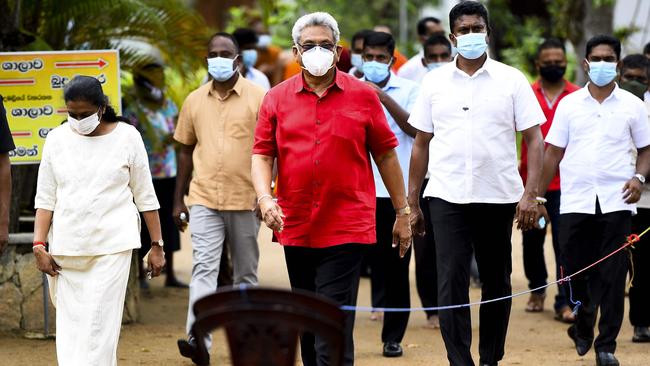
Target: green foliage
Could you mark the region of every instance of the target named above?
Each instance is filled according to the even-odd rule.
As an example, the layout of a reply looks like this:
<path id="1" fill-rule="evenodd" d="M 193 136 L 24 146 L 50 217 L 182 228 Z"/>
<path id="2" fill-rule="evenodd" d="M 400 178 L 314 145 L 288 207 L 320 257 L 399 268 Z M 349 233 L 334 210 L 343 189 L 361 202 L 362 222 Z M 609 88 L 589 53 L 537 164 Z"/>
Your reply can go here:
<path id="1" fill-rule="evenodd" d="M 139 64 L 150 62 L 154 60 L 149 48 L 140 46 L 148 44 L 160 50 L 166 63 L 182 75 L 190 75 L 202 65 L 202 56 L 205 52 L 205 43 L 210 33 L 202 18 L 181 0 L 23 0 L 19 16 L 21 20 L 20 29 L 24 34 L 31 35 L 34 41 L 19 48 L 25 50 L 63 50 L 86 49 L 120 49 L 121 68 L 130 69 Z M 130 40 L 137 42 L 120 43 L 119 40 Z"/>
<path id="2" fill-rule="evenodd" d="M 263 20 L 266 26 L 272 29 L 274 44 L 284 47 L 291 47 L 291 28 L 296 19 L 303 14 L 318 11 L 327 11 L 337 19 L 343 39 L 349 40 L 356 31 L 366 28 L 372 29 L 376 25 L 387 25 L 393 30 L 393 34 L 397 39 L 399 23 L 399 0 L 377 0 L 364 2 L 361 6 L 358 1 L 340 0 L 258 0 L 260 8 L 252 11 L 235 8 L 230 8 L 230 23 L 240 25 L 252 16 L 257 16 Z M 423 5 L 436 5 L 439 0 L 407 0 L 407 15 L 409 22 L 409 39 L 415 39 L 415 24 L 418 18 L 419 10 Z M 410 45 L 399 45 L 405 47 Z"/>

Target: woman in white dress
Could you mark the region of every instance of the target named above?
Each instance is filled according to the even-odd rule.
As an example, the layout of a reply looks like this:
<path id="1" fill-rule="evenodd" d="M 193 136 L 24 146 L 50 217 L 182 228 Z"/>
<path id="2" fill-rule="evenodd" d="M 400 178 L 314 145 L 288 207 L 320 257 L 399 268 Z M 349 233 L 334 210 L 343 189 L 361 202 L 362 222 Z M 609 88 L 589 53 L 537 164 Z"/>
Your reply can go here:
<path id="1" fill-rule="evenodd" d="M 131 259 L 132 250 L 140 247 L 140 212 L 142 212 L 153 242 L 148 257 L 148 265 L 152 276 L 158 276 L 165 263 L 158 210 L 159 205 L 154 191 L 144 144 L 138 131 L 115 114 L 97 79 L 86 76 L 77 76 L 65 86 L 64 95 L 68 116 L 67 122 L 49 132 L 46 140 L 40 165 L 35 203 L 36 213 L 33 248 L 39 270 L 48 274 L 50 293 L 56 308 L 56 346 L 59 365 L 82 365 L 111 366 L 117 364 L 116 355 Z"/>

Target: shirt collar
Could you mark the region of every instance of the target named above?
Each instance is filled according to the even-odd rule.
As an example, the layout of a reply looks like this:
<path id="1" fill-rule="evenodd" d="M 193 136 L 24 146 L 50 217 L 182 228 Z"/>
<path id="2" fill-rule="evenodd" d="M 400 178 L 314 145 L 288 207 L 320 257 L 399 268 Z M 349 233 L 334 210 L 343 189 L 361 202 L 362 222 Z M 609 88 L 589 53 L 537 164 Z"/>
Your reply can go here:
<path id="1" fill-rule="evenodd" d="M 475 77 L 479 75 L 484 72 L 487 72 L 489 75 L 493 70 L 494 60 L 492 60 L 487 52 L 486 53 L 486 59 L 484 63 L 473 75 L 469 77 Z M 459 59 L 459 55 L 455 55 L 457 56 L 452 61 L 454 66 L 455 72 L 463 76 L 467 77 L 468 78 L 468 74 L 458 68 L 457 63 L 458 57 Z"/>
<path id="2" fill-rule="evenodd" d="M 538 78 L 532 85 L 532 87 L 536 90 L 540 92 L 543 90 L 541 82 L 541 79 Z M 563 79 L 564 83 L 564 88 L 562 92 L 563 93 L 570 93 L 571 91 L 569 88 L 569 82 L 565 79 Z"/>
<path id="3" fill-rule="evenodd" d="M 294 79 L 294 90 L 296 94 L 304 90 L 311 91 L 311 89 L 306 83 L 303 76 L 303 74 L 301 71 Z M 345 90 L 345 79 L 343 75 L 344 73 L 336 68 L 335 69 L 335 78 L 334 82 L 328 89 L 335 85 L 338 88 L 342 91 Z"/>
<path id="4" fill-rule="evenodd" d="M 398 76 L 393 73 L 395 72 L 390 71 L 390 77 L 387 83 L 382 89 L 382 90 L 386 91 L 390 89 L 403 87 L 402 86 L 402 84 Z M 364 77 L 363 76 L 361 80 L 365 81 L 369 81 Z"/>
<path id="5" fill-rule="evenodd" d="M 603 102 L 604 102 L 612 98 L 621 99 L 621 90 L 617 83 L 615 81 L 615 87 L 611 93 Z M 583 92 L 583 98 L 586 99 L 593 99 L 592 95 L 591 94 L 588 89 L 590 82 L 586 82 L 588 83 L 580 90 Z"/>
<path id="6" fill-rule="evenodd" d="M 221 98 L 218 93 L 214 92 L 213 87 L 213 82 L 212 78 L 207 84 L 208 94 L 210 96 L 214 96 L 221 100 L 227 100 L 233 92 L 239 96 L 241 96 L 244 87 L 243 83 L 244 76 L 240 74 L 235 84 L 231 89 L 227 91 L 225 98 Z"/>

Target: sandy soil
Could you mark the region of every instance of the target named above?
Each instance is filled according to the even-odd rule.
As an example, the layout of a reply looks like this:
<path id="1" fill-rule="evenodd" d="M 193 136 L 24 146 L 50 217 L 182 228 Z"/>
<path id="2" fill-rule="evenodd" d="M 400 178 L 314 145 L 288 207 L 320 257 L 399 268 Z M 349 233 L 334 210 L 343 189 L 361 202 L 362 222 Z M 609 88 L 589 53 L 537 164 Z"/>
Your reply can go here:
<path id="1" fill-rule="evenodd" d="M 119 365 L 192 365 L 180 356 L 176 347 L 176 338 L 183 338 L 187 304 L 187 291 L 163 288 L 161 279 L 153 279 L 150 294 L 143 297 L 140 323 L 123 327 L 118 353 Z M 552 288 L 548 295 L 546 312 L 531 314 L 524 312 L 527 295 L 514 299 L 507 342 L 506 356 L 501 365 L 596 365 L 593 352 L 584 357 L 578 357 L 566 333 L 567 326 L 553 320 L 552 303 L 551 299 L 556 290 Z M 380 323 L 371 321 L 368 313 L 358 313 L 355 331 L 356 353 L 356 364 L 361 366 L 388 365 L 394 366 L 409 365 L 448 365 L 440 331 L 424 329 L 425 319 L 424 313 L 413 313 L 404 341 L 405 355 L 394 360 L 381 357 Z M 13 335 L 0 335 L 0 365 L 56 365 L 55 341 L 29 340 Z M 270 232 L 264 228 L 260 236 L 261 256 L 259 273 L 260 283 L 266 286 L 289 287 L 282 250 L 277 244 L 270 243 Z M 622 365 L 633 366 L 650 365 L 650 344 L 635 344 L 631 342 L 632 332 L 626 315 L 623 328 L 620 334 L 617 355 Z M 526 289 L 526 282 L 523 273 L 521 254 L 521 235 L 515 232 L 513 239 L 513 293 Z M 177 272 L 182 280 L 189 281 L 191 266 L 191 247 L 186 234 L 183 239 L 183 250 L 176 254 Z M 218 333 L 212 352 L 212 365 L 230 364 L 223 336 Z M 474 331 L 473 354 L 478 362 L 477 344 L 478 338 L 478 308 L 473 308 L 472 312 Z M 360 285 L 359 305 L 369 305 L 369 283 L 365 278 Z M 412 279 L 411 292 L 413 306 L 421 306 Z M 546 257 L 550 269 L 553 264 L 552 252 L 547 244 Z M 472 300 L 477 300 L 480 296 L 479 290 L 473 289 L 471 293 Z M 413 262 L 411 268 L 413 280 Z"/>

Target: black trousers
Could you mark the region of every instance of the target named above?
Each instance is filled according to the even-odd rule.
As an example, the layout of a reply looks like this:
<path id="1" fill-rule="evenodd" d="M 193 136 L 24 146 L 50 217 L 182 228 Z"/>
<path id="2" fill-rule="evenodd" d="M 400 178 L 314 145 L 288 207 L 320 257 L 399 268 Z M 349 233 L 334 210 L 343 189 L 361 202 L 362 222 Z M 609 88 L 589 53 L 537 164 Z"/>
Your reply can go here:
<path id="1" fill-rule="evenodd" d="M 474 251 L 482 283 L 482 300 L 486 300 L 511 295 L 512 249 L 511 239 L 512 227 L 516 204 L 454 204 L 438 198 L 431 198 L 430 207 L 436 246 L 438 278 L 438 301 L 440 306 L 469 303 L 469 277 L 472 254 Z M 505 341 L 511 306 L 511 299 L 487 304 L 480 306 L 479 356 L 482 363 L 496 363 L 503 358 Z M 445 343 L 448 358 L 451 366 L 474 366 L 470 350 L 472 334 L 470 308 L 441 311 L 439 314 L 443 339 Z"/>
<path id="2" fill-rule="evenodd" d="M 579 300 L 582 304 L 577 312 L 576 325 L 578 336 L 584 339 L 593 339 L 597 314 L 600 309 L 599 334 L 594 343 L 594 347 L 597 352 L 614 352 L 616 348 L 616 338 L 620 330 L 624 314 L 625 283 L 628 268 L 627 263 L 627 253 L 621 251 L 593 268 L 573 278 L 570 283 L 573 291 L 573 301 Z M 631 231 L 631 211 L 619 211 L 603 214 L 596 201 L 596 214 L 585 214 L 573 213 L 561 215 L 560 228 L 560 242 L 563 261 L 566 265 L 568 274 L 574 273 L 619 248 L 626 240 Z"/>
<path id="3" fill-rule="evenodd" d="M 285 246 L 284 251 L 290 282 L 293 289 L 300 289 L 314 292 L 329 298 L 339 305 L 356 305 L 360 274 L 361 261 L 363 252 L 367 249 L 367 245 L 353 244 L 346 244 L 325 248 L 313 248 Z M 300 340 L 302 361 L 305 366 L 324 366 L 329 365 L 328 348 L 326 342 L 320 337 L 310 333 L 306 333 L 301 336 Z M 354 352 L 353 333 L 355 312 L 346 311 L 344 365 L 349 366 L 354 365 Z"/>
<path id="4" fill-rule="evenodd" d="M 650 234 L 645 234 L 635 246 L 631 250 L 633 258 L 633 279 L 632 286 L 629 290 L 629 298 L 630 308 L 629 317 L 630 321 L 633 326 L 646 327 L 650 326 Z M 650 209 L 639 208 L 637 214 L 632 219 L 632 232 L 639 234 L 650 226 Z"/>
<path id="5" fill-rule="evenodd" d="M 399 248 L 392 248 L 392 231 L 395 220 L 395 211 L 389 198 L 377 198 L 376 213 L 376 233 L 377 241 L 376 245 L 368 249 L 372 252 L 371 259 L 371 278 L 373 287 L 382 286 L 383 300 L 382 306 L 387 307 L 410 308 L 409 266 L 411 255 L 410 248 L 403 258 L 399 258 Z M 406 330 L 410 312 L 385 312 L 382 330 L 382 342 L 401 342 Z"/>
<path id="6" fill-rule="evenodd" d="M 544 255 L 544 244 L 548 225 L 551 224 L 552 242 L 555 257 L 556 267 L 555 269 L 556 279 L 560 279 L 561 258 L 559 240 L 559 226 L 560 190 L 556 191 L 548 191 L 545 196 L 547 200 L 545 206 L 550 217 L 550 221 L 544 229 L 534 229 L 523 232 L 523 261 L 525 274 L 529 282 L 529 289 L 533 289 L 546 285 L 548 276 Z M 556 311 L 567 305 L 566 295 L 564 294 L 565 286 L 558 286 L 558 293 L 555 298 L 554 307 Z M 545 294 L 545 289 L 536 291 L 537 294 Z"/>
<path id="7" fill-rule="evenodd" d="M 429 208 L 429 198 L 420 198 L 420 207 L 423 213 L 426 233 L 424 237 L 415 236 L 414 241 L 415 267 L 416 287 L 423 307 L 438 307 L 437 295 L 438 291 L 437 280 L 436 252 L 433 232 L 433 228 L 431 224 L 431 216 Z M 437 314 L 437 311 L 426 311 L 427 317 Z M 429 180 L 425 180 L 422 189 L 423 192 Z"/>

